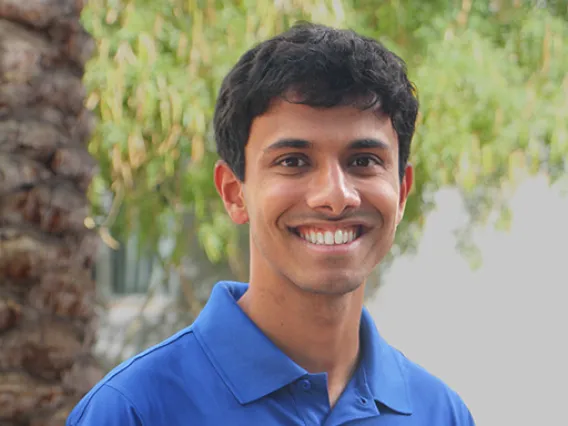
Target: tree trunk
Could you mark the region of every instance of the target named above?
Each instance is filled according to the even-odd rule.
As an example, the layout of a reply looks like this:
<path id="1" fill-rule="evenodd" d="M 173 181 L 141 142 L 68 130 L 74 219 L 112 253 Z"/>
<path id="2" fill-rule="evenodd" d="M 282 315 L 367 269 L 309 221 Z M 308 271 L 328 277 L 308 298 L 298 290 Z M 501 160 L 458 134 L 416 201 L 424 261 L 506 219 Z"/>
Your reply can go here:
<path id="1" fill-rule="evenodd" d="M 94 335 L 94 284 L 91 274 L 98 238 L 95 232 L 84 226 L 89 211 L 86 192 L 96 167 L 86 148 L 95 120 L 84 107 L 85 91 L 82 82 L 84 66 L 94 50 L 94 43 L 79 23 L 79 15 L 86 0 L 0 0 L 0 426 L 48 426 L 63 425 L 70 409 L 101 376 L 98 368 L 90 353 Z"/>

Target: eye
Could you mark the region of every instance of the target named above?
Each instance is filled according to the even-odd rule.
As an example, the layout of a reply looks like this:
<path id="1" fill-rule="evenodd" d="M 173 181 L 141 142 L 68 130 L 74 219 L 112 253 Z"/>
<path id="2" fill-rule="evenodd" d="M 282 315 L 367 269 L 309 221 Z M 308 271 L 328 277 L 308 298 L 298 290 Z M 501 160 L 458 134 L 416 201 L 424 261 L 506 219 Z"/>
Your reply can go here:
<path id="1" fill-rule="evenodd" d="M 288 156 L 278 161 L 277 164 L 287 168 L 299 168 L 307 166 L 307 161 L 303 158 L 299 156 Z"/>
<path id="2" fill-rule="evenodd" d="M 366 168 L 378 165 L 381 165 L 381 160 L 375 156 L 369 155 L 361 155 L 356 157 L 351 160 L 349 166 L 351 167 Z"/>

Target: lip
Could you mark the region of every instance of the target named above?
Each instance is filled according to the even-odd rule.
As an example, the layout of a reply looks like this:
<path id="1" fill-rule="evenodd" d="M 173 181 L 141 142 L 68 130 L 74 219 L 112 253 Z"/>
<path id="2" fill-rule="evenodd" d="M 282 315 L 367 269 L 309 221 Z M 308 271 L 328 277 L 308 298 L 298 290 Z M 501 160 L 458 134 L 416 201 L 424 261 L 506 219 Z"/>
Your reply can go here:
<path id="1" fill-rule="evenodd" d="M 295 229 L 301 227 L 311 227 L 325 229 L 338 229 L 352 227 L 360 227 L 363 233 L 367 232 L 373 225 L 373 224 L 366 221 L 358 220 L 341 220 L 339 221 L 312 221 L 301 223 L 287 225 L 289 229 Z"/>

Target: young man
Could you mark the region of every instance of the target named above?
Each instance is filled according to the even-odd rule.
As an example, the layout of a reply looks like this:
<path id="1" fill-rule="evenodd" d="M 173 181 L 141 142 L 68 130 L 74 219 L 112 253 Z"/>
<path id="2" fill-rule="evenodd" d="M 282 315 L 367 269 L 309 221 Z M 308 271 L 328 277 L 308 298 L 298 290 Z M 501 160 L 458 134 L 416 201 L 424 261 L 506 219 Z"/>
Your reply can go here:
<path id="1" fill-rule="evenodd" d="M 169 339 L 117 367 L 80 402 L 68 419 L 68 426 L 150 426 L 284 425 L 471 426 L 475 423 L 461 399 L 443 383 L 407 359 L 382 339 L 363 305 L 365 280 L 391 247 L 413 180 L 413 169 L 407 163 L 419 105 L 401 59 L 375 41 L 352 32 L 303 23 L 245 53 L 223 82 L 216 108 L 214 126 L 221 161 L 216 166 L 213 180 L 233 222 L 250 225 L 250 284 L 222 282 L 214 287 L 210 300 L 194 324 Z"/>

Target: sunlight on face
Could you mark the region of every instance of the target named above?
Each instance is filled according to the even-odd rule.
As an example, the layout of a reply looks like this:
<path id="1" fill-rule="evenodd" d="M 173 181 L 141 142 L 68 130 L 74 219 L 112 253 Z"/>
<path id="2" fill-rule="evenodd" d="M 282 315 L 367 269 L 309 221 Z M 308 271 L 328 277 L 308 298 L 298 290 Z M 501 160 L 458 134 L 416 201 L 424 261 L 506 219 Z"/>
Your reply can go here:
<path id="1" fill-rule="evenodd" d="M 253 121 L 246 150 L 246 174 L 242 188 L 251 234 L 251 279 L 258 273 L 264 280 L 286 280 L 309 292 L 339 294 L 349 292 L 361 286 L 374 267 L 382 260 L 392 245 L 397 224 L 401 220 L 407 193 L 411 183 L 412 173 L 410 167 L 401 185 L 398 173 L 398 148 L 396 134 L 389 119 L 370 110 L 362 111 L 353 107 L 336 107 L 322 110 L 279 100 L 264 114 Z"/>

